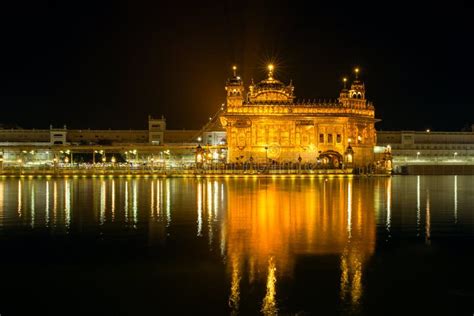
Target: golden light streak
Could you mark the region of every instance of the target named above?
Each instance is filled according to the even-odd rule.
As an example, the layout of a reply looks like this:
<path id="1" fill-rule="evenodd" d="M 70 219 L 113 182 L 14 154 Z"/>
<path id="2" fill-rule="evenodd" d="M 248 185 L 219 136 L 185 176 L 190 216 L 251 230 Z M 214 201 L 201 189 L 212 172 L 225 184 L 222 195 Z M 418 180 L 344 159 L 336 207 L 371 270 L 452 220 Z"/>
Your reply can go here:
<path id="1" fill-rule="evenodd" d="M 113 223 L 115 219 L 115 198 L 116 200 L 115 191 L 115 181 L 116 180 L 112 179 L 111 184 L 111 214 L 112 218 L 111 219 Z"/>
<path id="2" fill-rule="evenodd" d="M 20 218 L 22 215 L 22 181 L 20 178 L 18 181 L 18 197 L 17 212 Z"/>
<path id="3" fill-rule="evenodd" d="M 4 226 L 3 225 L 4 213 L 4 181 L 0 180 L 0 227 Z"/>
<path id="4" fill-rule="evenodd" d="M 391 176 L 387 181 L 386 191 L 387 193 L 387 197 L 386 204 L 387 202 L 386 209 L 386 217 L 387 215 L 386 222 L 386 229 L 389 233 L 390 235 L 391 225 L 391 196 L 392 198 L 391 189 L 392 189 L 391 182 Z"/>
<path id="5" fill-rule="evenodd" d="M 171 184 L 169 179 L 166 179 L 166 215 L 167 223 L 166 225 L 168 228 L 171 223 Z"/>
<path id="6" fill-rule="evenodd" d="M 418 232 L 420 227 L 421 217 L 421 197 L 420 186 L 420 176 L 417 176 L 417 221 L 417 234 Z"/>
<path id="7" fill-rule="evenodd" d="M 232 272 L 231 289 L 229 299 L 229 306 L 231 310 L 231 314 L 234 315 L 238 315 L 240 302 L 240 284 L 241 278 L 240 273 L 239 262 L 238 258 L 234 257 L 231 264 L 232 266 Z"/>
<path id="8" fill-rule="evenodd" d="M 209 240 L 208 242 L 210 246 L 212 245 L 213 237 L 213 220 L 212 216 L 213 212 L 213 200 L 212 189 L 212 185 L 210 181 L 207 181 L 206 191 L 207 199 L 207 203 L 208 231 L 208 236 Z"/>
<path id="9" fill-rule="evenodd" d="M 270 257 L 268 261 L 268 272 L 266 286 L 266 294 L 263 300 L 261 311 L 264 315 L 278 315 L 278 309 L 276 299 L 276 284 L 277 280 L 276 275 L 276 268 L 273 257 Z"/>
<path id="10" fill-rule="evenodd" d="M 350 182 L 348 182 L 347 191 L 347 227 L 348 237 L 351 238 L 352 234 L 352 183 Z"/>
<path id="11" fill-rule="evenodd" d="M 153 180 L 151 180 L 150 193 L 150 217 L 153 218 L 155 217 L 155 195 L 154 184 Z"/>
<path id="12" fill-rule="evenodd" d="M 430 203 L 430 199 L 429 190 L 427 190 L 426 205 L 426 215 L 425 234 L 425 242 L 428 244 L 432 243 L 431 242 L 430 237 L 431 239 L 431 218 Z"/>
<path id="13" fill-rule="evenodd" d="M 49 195 L 50 195 L 49 188 L 49 180 L 46 180 L 45 187 L 46 185 L 45 194 L 45 224 L 47 228 L 49 226 L 50 208 L 49 210 L 50 206 Z"/>
<path id="14" fill-rule="evenodd" d="M 134 228 L 138 227 L 137 226 L 138 217 L 137 194 L 137 181 L 135 178 L 132 182 L 132 206 L 133 218 Z"/>
<path id="15" fill-rule="evenodd" d="M 203 219 L 202 221 L 203 205 L 203 196 L 202 198 L 203 192 L 203 185 L 201 180 L 199 180 L 197 184 L 197 236 L 202 236 L 202 225 Z"/>
<path id="16" fill-rule="evenodd" d="M 163 181 L 161 180 L 157 180 L 157 190 L 156 199 L 157 197 L 156 209 L 158 216 L 159 220 L 161 220 L 162 216 L 163 195 Z"/>
<path id="17" fill-rule="evenodd" d="M 31 193 L 30 191 L 31 198 L 30 202 L 31 206 L 30 205 L 31 215 L 31 227 L 33 228 L 35 224 L 35 187 L 34 182 L 32 182 L 31 185 Z"/>
<path id="18" fill-rule="evenodd" d="M 216 180 L 214 180 L 213 189 L 213 214 L 214 220 L 217 220 L 217 216 L 219 208 L 218 202 L 219 198 L 219 188 L 218 181 Z"/>
<path id="19" fill-rule="evenodd" d="M 101 180 L 100 187 L 100 225 L 102 225 L 105 223 L 106 209 L 106 185 L 105 180 Z"/>
<path id="20" fill-rule="evenodd" d="M 56 226 L 57 222 L 57 207 L 58 203 L 57 198 L 58 200 L 58 193 L 57 182 L 58 181 L 54 180 L 53 187 L 53 226 Z"/>
<path id="21" fill-rule="evenodd" d="M 129 199 L 128 186 L 128 182 L 126 179 L 125 183 L 124 198 L 124 210 L 125 222 L 128 222 L 129 218 Z"/>
<path id="22" fill-rule="evenodd" d="M 454 223 L 457 224 L 458 218 L 458 193 L 457 195 L 458 189 L 458 179 L 456 174 L 454 177 Z"/>
<path id="23" fill-rule="evenodd" d="M 71 180 L 67 179 L 65 181 L 64 191 L 65 189 L 64 196 L 64 201 L 65 205 L 64 209 L 65 213 L 65 220 L 66 228 L 68 228 L 70 227 L 71 217 L 71 186 L 70 181 Z"/>

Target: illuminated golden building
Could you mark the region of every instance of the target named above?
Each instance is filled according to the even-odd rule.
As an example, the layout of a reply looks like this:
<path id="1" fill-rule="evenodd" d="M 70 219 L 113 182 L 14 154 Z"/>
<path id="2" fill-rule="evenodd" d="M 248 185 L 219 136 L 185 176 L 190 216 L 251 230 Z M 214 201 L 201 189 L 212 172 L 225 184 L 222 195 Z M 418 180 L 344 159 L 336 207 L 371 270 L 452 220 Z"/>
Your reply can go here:
<path id="1" fill-rule="evenodd" d="M 344 78 L 344 86 L 337 100 L 316 102 L 295 101 L 294 87 L 291 83 L 286 85 L 275 78 L 273 65 L 268 65 L 268 78 L 256 84 L 252 82 L 246 94 L 242 78 L 237 75 L 235 66 L 233 76 L 226 83 L 227 98 L 226 107 L 221 117 L 222 125 L 226 128 L 228 148 L 228 162 L 246 161 L 267 162 L 271 160 L 279 162 L 289 162 L 316 163 L 318 160 L 339 169 L 343 164 L 347 167 L 364 167 L 374 162 L 374 148 L 376 139 L 374 109 L 373 105 L 366 100 L 364 83 L 358 79 L 358 69 L 356 69 L 356 79 L 347 90 L 346 81 Z"/>

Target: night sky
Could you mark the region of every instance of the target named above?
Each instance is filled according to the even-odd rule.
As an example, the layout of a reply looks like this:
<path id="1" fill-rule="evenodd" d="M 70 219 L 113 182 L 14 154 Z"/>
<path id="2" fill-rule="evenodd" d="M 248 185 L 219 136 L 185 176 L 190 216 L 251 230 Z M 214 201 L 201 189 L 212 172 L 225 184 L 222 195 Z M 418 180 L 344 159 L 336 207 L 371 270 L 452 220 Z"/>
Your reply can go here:
<path id="1" fill-rule="evenodd" d="M 265 64 L 270 60 L 276 64 L 276 78 L 285 81 L 293 80 L 298 99 L 337 98 L 343 76 L 350 75 L 354 66 L 359 66 L 366 85 L 368 99 L 374 102 L 377 117 L 383 120 L 375 126 L 380 130 L 413 129 L 460 130 L 474 122 L 474 38 L 472 20 L 474 10 L 461 2 L 446 1 L 439 5 L 429 2 L 423 4 L 380 1 L 380 7 L 364 5 L 357 1 L 348 6 L 342 2 L 324 1 L 323 5 L 311 0 L 306 3 L 294 1 L 152 1 L 148 2 L 132 1 L 10 1 L 1 5 L 0 98 L 2 112 L 0 124 L 29 128 L 48 128 L 50 124 L 79 128 L 146 129 L 148 114 L 166 117 L 169 129 L 198 128 L 219 108 L 225 97 L 224 85 L 233 64 L 237 64 L 246 84 L 265 78 Z"/>

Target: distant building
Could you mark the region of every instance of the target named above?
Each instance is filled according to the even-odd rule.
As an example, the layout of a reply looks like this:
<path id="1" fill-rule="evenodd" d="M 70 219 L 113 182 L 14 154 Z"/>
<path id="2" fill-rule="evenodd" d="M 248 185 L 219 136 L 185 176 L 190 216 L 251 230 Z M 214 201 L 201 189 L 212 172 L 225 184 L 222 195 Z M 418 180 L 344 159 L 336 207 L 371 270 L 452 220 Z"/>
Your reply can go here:
<path id="1" fill-rule="evenodd" d="M 54 160 L 63 161 L 68 157 L 69 161 L 73 160 L 73 155 L 82 154 L 90 154 L 95 162 L 95 154 L 100 152 L 101 158 L 109 159 L 120 156 L 132 156 L 136 161 L 161 158 L 162 161 L 165 153 L 180 161 L 194 161 L 195 149 L 198 143 L 196 139 L 198 135 L 202 134 L 202 130 L 167 130 L 165 117 L 156 118 L 148 116 L 148 130 L 121 130 L 69 129 L 65 126 L 59 128 L 51 126 L 47 129 L 0 128 L 0 157 L 2 163 L 12 164 L 19 163 L 30 164 L 43 163 Z"/>
<path id="2" fill-rule="evenodd" d="M 196 144 L 195 135 L 201 131 L 197 130 L 166 130 L 166 121 L 164 117 L 158 119 L 148 116 L 148 130 L 125 130 L 69 129 L 65 126 L 61 128 L 57 128 L 52 126 L 48 129 L 24 129 L 20 128 L 0 129 L 0 148 L 20 146 L 38 146 L 73 145 L 125 145 L 129 144 L 150 145 L 163 145 L 168 143 L 175 144 Z"/>
<path id="3" fill-rule="evenodd" d="M 411 131 L 379 131 L 377 134 L 377 144 L 381 146 L 390 146 L 394 157 L 410 157 L 415 158 L 432 157 L 450 157 L 448 158 L 459 157 L 474 156 L 474 132 L 457 132 Z"/>

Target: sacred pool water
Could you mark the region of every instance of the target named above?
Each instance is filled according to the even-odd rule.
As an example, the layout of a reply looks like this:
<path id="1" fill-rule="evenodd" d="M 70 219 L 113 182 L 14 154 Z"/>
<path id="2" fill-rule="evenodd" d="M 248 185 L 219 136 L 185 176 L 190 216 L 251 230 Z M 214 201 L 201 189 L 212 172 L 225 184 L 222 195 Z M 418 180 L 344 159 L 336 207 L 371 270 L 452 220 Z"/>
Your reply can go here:
<path id="1" fill-rule="evenodd" d="M 216 314 L 267 315 L 397 315 L 472 314 L 474 310 L 474 176 L 395 176 L 391 177 L 302 178 L 174 179 L 135 178 L 46 178 L 34 179 L 5 178 L 0 181 L 0 228 L 1 274 L 0 315 L 30 314 L 35 315 L 162 315 L 173 314 L 196 315 Z"/>

